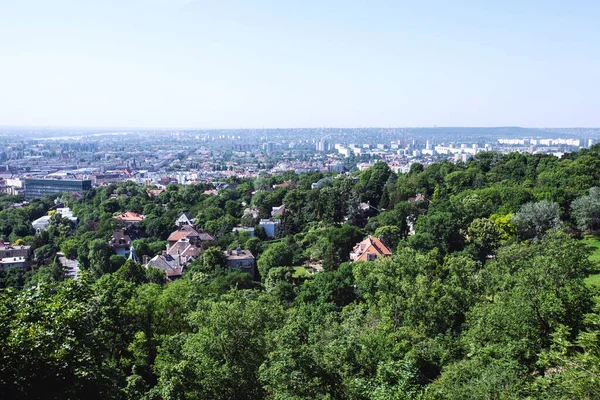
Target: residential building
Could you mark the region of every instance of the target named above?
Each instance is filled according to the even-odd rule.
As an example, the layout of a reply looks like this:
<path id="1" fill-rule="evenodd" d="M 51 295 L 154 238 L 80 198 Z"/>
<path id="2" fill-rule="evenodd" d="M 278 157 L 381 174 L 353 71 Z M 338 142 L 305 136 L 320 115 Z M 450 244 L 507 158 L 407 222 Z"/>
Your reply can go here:
<path id="1" fill-rule="evenodd" d="M 311 189 L 317 189 L 327 182 L 332 181 L 332 178 L 330 177 L 325 177 L 323 178 L 317 182 L 311 184 Z"/>
<path id="2" fill-rule="evenodd" d="M 257 279 L 256 268 L 256 263 L 255 258 L 252 253 L 248 250 L 242 250 L 240 248 L 233 250 L 229 250 L 224 252 L 227 258 L 226 267 L 232 269 L 238 269 L 249 274 L 253 279 Z"/>
<path id="3" fill-rule="evenodd" d="M 377 258 L 383 256 L 387 256 L 392 254 L 389 248 L 383 244 L 379 238 L 373 237 L 369 235 L 366 239 L 359 243 L 355 246 L 350 254 L 350 259 L 355 262 L 362 261 L 373 261 Z"/>
<path id="4" fill-rule="evenodd" d="M 3 258 L 0 258 L 0 269 L 5 269 L 13 267 L 17 267 L 25 269 L 27 265 L 27 259 L 24 257 L 7 257 Z"/>
<path id="5" fill-rule="evenodd" d="M 256 208 L 247 208 L 244 210 L 243 217 L 247 217 L 250 216 L 253 218 L 258 218 L 260 211 Z"/>
<path id="6" fill-rule="evenodd" d="M 133 241 L 131 237 L 126 230 L 121 230 L 113 233 L 111 240 L 109 241 L 109 245 L 115 250 L 116 254 L 120 255 L 125 256 L 130 253 L 130 248 L 132 245 Z"/>
<path id="7" fill-rule="evenodd" d="M 31 254 L 31 246 L 25 245 L 16 245 L 14 246 L 9 243 L 6 243 L 0 240 L 0 258 L 4 259 L 5 258 L 24 258 L 28 260 Z"/>
<path id="8" fill-rule="evenodd" d="M 126 225 L 127 226 L 135 225 L 141 222 L 145 219 L 145 216 L 141 214 L 133 212 L 128 211 L 119 215 L 112 217 L 120 221 Z"/>
<path id="9" fill-rule="evenodd" d="M 280 205 L 282 206 L 272 207 L 271 216 L 272 217 L 280 217 L 284 214 L 285 210 L 285 205 Z"/>
<path id="10" fill-rule="evenodd" d="M 198 257 L 200 253 L 200 249 L 192 243 L 188 237 L 183 237 L 173 244 L 168 247 L 167 252 L 168 255 L 176 256 L 181 257 L 181 261 L 183 264 L 187 264 L 192 261 Z"/>
<path id="11" fill-rule="evenodd" d="M 174 280 L 182 276 L 183 271 L 185 266 L 184 265 L 179 257 L 166 254 L 162 254 L 154 257 L 146 264 L 146 268 L 150 267 L 154 267 L 164 271 L 166 275 L 169 280 Z"/>
<path id="12" fill-rule="evenodd" d="M 151 198 L 159 196 L 163 191 L 164 193 L 164 189 L 148 189 L 147 191 L 146 189 L 147 196 Z"/>
<path id="13" fill-rule="evenodd" d="M 261 219 L 259 223 L 259 226 L 263 227 L 267 236 L 267 237 L 272 238 L 276 237 L 277 235 L 280 222 L 279 220 L 267 219 Z"/>
<path id="14" fill-rule="evenodd" d="M 193 226 L 195 221 L 195 219 L 191 217 L 190 213 L 184 212 L 183 212 L 175 222 L 176 226 L 181 227 L 185 225 L 188 225 Z"/>
<path id="15" fill-rule="evenodd" d="M 236 234 L 243 232 L 245 232 L 249 233 L 251 237 L 253 237 L 255 236 L 254 229 L 253 227 L 234 227 L 232 230 L 233 233 Z"/>
<path id="16" fill-rule="evenodd" d="M 47 215 L 39 218 L 33 221 L 32 225 L 36 232 L 39 233 L 45 230 L 49 224 L 52 217 Z M 56 213 L 76 224 L 78 220 L 77 217 L 74 217 L 70 208 L 57 208 Z"/>
<path id="17" fill-rule="evenodd" d="M 167 251 L 178 242 L 181 238 L 187 238 L 192 245 L 203 249 L 211 245 L 216 239 L 206 232 L 200 229 L 197 229 L 190 225 L 183 225 L 177 230 L 171 233 L 167 240 Z"/>

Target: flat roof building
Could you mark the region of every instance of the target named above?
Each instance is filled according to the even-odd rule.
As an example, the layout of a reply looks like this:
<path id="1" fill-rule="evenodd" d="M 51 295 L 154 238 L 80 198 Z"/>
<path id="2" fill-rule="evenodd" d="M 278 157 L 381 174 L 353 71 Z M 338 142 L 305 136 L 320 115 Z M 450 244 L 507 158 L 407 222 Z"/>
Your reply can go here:
<path id="1" fill-rule="evenodd" d="M 38 198 L 47 195 L 66 192 L 82 192 L 91 189 L 91 180 L 57 179 L 24 179 L 25 187 L 25 195 L 27 199 Z"/>

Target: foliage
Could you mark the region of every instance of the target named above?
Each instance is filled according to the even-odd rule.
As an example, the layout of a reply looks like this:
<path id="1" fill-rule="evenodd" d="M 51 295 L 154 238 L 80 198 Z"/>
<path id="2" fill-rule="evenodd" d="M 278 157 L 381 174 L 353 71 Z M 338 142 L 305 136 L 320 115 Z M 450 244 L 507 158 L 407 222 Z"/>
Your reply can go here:
<path id="1" fill-rule="evenodd" d="M 567 228 L 575 226 L 590 233 L 598 229 L 600 145 L 559 158 L 547 155 L 480 153 L 465 163 L 438 162 L 428 165 L 412 164 L 409 173 L 394 174 L 383 161 L 364 171 L 330 176 L 318 189 L 310 186 L 324 177 L 322 173 L 263 175 L 258 179 L 231 178 L 239 188 L 220 190 L 217 197 L 202 194 L 212 184 L 170 185 L 159 197 L 149 197 L 133 182 L 94 188 L 81 199 L 67 199 L 79 221 L 76 226 L 54 214 L 48 230 L 34 235 L 29 222 L 48 213 L 54 205 L 52 196 L 35 200 L 21 208 L 10 208 L 11 197 L 0 200 L 0 237 L 13 243 L 31 245 L 33 261 L 30 269 L 0 269 L 0 398 L 233 399 L 383 399 L 598 398 L 600 329 L 598 288 L 590 283 L 598 270 L 595 238 Z M 181 211 L 195 215 L 197 227 L 215 235 L 218 242 L 204 247 L 181 279 L 169 282 L 163 270 L 143 266 L 116 254 L 109 242 L 114 232 L 123 228 L 112 215 L 128 211 L 145 213 L 145 221 L 133 229 L 138 260 L 161 253 Z M 254 237 L 230 232 L 238 224 L 255 225 L 255 218 L 242 218 L 244 207 L 257 207 L 261 217 L 270 217 L 271 207 L 286 205 L 278 240 L 268 240 L 260 228 Z M 350 250 L 368 234 L 379 236 L 393 251 L 392 256 L 365 263 L 348 263 Z M 262 283 L 242 271 L 226 271 L 224 249 L 248 248 L 257 258 Z M 60 249 L 69 258 L 77 258 L 83 274 L 76 280 L 67 279 L 55 253 Z M 290 180 L 297 185 L 272 189 L 274 185 Z M 408 201 L 421 193 L 424 201 Z"/>

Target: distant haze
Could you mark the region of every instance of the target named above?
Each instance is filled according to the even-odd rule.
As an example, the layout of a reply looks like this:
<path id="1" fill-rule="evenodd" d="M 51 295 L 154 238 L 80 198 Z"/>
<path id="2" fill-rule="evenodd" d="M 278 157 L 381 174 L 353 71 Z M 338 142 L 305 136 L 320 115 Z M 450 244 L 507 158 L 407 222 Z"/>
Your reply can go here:
<path id="1" fill-rule="evenodd" d="M 407 1 L 323 0 L 292 1 L 78 0 L 0 0 L 0 125 L 33 126 L 99 126 L 219 128 L 451 126 L 600 127 L 600 1 Z"/>

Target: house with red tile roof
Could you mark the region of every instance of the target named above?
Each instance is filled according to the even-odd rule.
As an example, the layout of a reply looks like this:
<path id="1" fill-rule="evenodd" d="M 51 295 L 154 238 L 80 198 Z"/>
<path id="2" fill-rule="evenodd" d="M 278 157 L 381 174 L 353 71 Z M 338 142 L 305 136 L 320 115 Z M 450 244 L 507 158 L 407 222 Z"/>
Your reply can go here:
<path id="1" fill-rule="evenodd" d="M 167 240 L 167 251 L 179 241 L 184 238 L 188 239 L 189 243 L 196 247 L 202 247 L 214 242 L 216 239 L 206 232 L 200 229 L 197 229 L 190 225 L 183 225 L 178 229 L 170 234 Z"/>
<path id="2" fill-rule="evenodd" d="M 143 221 L 145 217 L 144 215 L 133 212 L 128 211 L 126 212 L 112 217 L 126 224 L 127 225 L 131 225 L 136 224 Z"/>
<path id="3" fill-rule="evenodd" d="M 355 262 L 362 261 L 372 261 L 379 257 L 384 256 L 388 256 L 392 254 L 389 248 L 383 244 L 379 238 L 373 237 L 369 235 L 366 239 L 359 243 L 355 246 L 350 254 L 350 259 Z"/>
<path id="4" fill-rule="evenodd" d="M 145 191 L 150 198 L 159 196 L 163 191 L 164 193 L 164 189 L 149 189 Z"/>

